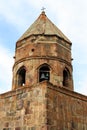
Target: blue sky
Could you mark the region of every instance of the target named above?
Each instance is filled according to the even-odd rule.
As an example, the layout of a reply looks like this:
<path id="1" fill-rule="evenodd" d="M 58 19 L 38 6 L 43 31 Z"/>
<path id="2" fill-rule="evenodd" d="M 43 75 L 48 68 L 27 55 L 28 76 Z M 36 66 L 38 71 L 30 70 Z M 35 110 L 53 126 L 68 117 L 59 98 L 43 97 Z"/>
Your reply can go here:
<path id="1" fill-rule="evenodd" d="M 20 37 L 27 29 L 37 18 L 40 14 L 41 12 L 41 8 L 44 6 L 46 8 L 45 12 L 48 17 L 53 23 L 57 25 L 60 30 L 72 41 L 72 56 L 74 60 L 73 61 L 73 71 L 74 87 L 77 92 L 87 95 L 87 48 L 87 1 L 85 0 L 36 0 L 38 1 L 32 0 L 8 0 L 6 4 L 6 0 L 1 0 L 0 3 L 0 93 L 2 93 L 11 90 L 12 78 L 12 67 L 14 62 L 13 58 L 15 51 L 15 46 L 16 42 Z"/>

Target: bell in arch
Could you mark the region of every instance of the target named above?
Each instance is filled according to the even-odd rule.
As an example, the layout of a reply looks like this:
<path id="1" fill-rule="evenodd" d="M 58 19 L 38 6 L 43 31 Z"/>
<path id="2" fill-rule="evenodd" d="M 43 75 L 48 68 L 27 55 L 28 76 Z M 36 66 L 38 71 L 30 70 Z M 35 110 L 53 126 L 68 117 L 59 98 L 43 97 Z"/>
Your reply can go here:
<path id="1" fill-rule="evenodd" d="M 46 77 L 49 77 L 49 75 L 50 74 L 46 73 Z"/>
<path id="2" fill-rule="evenodd" d="M 40 82 L 46 80 L 48 80 L 49 82 L 50 76 L 50 70 L 48 66 L 47 65 L 43 65 L 39 70 L 39 80 Z"/>
<path id="3" fill-rule="evenodd" d="M 41 79 L 45 79 L 46 77 L 44 73 L 41 74 Z"/>

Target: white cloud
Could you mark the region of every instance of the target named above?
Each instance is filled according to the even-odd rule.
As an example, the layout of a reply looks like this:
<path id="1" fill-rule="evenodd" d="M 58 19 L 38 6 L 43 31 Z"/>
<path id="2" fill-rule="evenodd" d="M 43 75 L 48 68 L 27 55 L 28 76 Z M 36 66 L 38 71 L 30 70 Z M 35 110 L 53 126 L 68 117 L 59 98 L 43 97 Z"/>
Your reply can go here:
<path id="1" fill-rule="evenodd" d="M 12 70 L 13 60 L 10 53 L 9 54 L 8 50 L 1 46 L 0 47 L 0 93 L 7 91 L 5 90 L 10 90 L 11 89 L 12 77 Z"/>
<path id="2" fill-rule="evenodd" d="M 74 90 L 76 91 L 82 94 L 83 94 L 87 95 L 87 78 L 84 77 L 81 81 L 78 82 L 78 87 Z"/>
<path id="3" fill-rule="evenodd" d="M 23 29 L 25 25 L 28 24 L 27 17 L 28 17 L 28 13 L 26 9 L 26 7 L 25 5 L 24 7 L 24 2 L 21 2 L 21 0 L 16 1 L 18 0 L 16 0 L 14 3 L 14 0 L 8 0 L 7 4 L 5 0 L 4 0 L 0 2 L 0 16 L 4 18 L 5 20 L 11 24 L 12 24 L 17 28 L 21 30 L 22 27 Z M 25 4 L 26 6 L 26 2 Z"/>

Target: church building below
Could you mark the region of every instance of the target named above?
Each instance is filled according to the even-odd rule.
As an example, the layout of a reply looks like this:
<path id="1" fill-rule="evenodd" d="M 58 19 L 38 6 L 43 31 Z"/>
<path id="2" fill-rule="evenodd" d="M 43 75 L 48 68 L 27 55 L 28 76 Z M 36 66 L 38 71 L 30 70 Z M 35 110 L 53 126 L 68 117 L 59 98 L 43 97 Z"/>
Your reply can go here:
<path id="1" fill-rule="evenodd" d="M 19 39 L 16 43 L 13 69 L 12 90 L 3 94 L 0 94 L 0 130 L 87 130 L 87 97 L 78 93 L 74 92 L 73 77 L 72 57 L 71 52 L 72 43 L 49 19 L 46 15 L 44 11 L 43 11 L 37 19 L 27 30 Z"/>

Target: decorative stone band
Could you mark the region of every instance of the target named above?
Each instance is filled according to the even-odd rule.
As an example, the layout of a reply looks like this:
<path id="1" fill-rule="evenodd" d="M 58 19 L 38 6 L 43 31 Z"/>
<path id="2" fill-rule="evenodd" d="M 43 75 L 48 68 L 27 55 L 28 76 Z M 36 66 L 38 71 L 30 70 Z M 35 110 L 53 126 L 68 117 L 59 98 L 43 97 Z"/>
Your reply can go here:
<path id="1" fill-rule="evenodd" d="M 24 61 L 35 59 L 44 59 L 47 60 L 45 59 L 50 60 L 54 60 L 59 61 L 65 63 L 71 67 L 72 67 L 71 63 L 61 58 L 52 56 L 51 57 L 49 56 L 32 56 L 24 58 L 23 58 L 19 60 L 16 62 L 15 63 L 13 67 L 13 70 L 15 66 L 20 63 Z"/>

